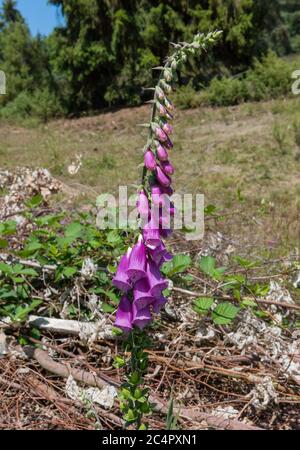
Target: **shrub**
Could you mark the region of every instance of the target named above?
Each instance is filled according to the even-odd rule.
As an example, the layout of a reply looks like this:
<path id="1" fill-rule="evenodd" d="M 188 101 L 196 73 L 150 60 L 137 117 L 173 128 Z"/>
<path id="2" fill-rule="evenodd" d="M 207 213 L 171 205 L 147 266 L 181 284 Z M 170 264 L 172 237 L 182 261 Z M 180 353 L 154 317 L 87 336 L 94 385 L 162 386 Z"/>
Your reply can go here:
<path id="1" fill-rule="evenodd" d="M 277 98 L 284 95 L 288 95 L 291 91 L 291 74 L 298 67 L 297 60 L 289 60 L 278 58 L 272 51 L 264 57 L 262 61 L 255 60 L 253 67 L 250 70 L 238 77 L 230 77 L 214 78 L 206 89 L 200 92 L 195 91 L 191 84 L 180 88 L 177 93 L 177 104 L 182 108 L 196 107 L 201 105 L 222 106 L 228 106 L 237 104 L 248 101 L 259 101 Z"/>

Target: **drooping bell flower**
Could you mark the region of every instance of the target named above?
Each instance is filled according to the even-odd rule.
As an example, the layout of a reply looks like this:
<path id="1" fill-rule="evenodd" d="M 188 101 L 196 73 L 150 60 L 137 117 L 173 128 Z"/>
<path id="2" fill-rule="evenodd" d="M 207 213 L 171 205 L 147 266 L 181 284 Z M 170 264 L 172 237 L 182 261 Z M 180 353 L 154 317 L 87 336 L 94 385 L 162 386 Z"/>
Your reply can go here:
<path id="1" fill-rule="evenodd" d="M 165 187 L 169 187 L 171 184 L 171 180 L 169 176 L 164 173 L 162 169 L 158 166 L 157 165 L 156 172 L 157 179 L 159 183 L 160 184 Z"/>
<path id="2" fill-rule="evenodd" d="M 173 257 L 172 256 L 167 250 L 163 242 L 161 241 L 160 245 L 155 248 L 150 250 L 150 254 L 152 261 L 154 261 L 157 265 L 159 268 L 164 262 L 171 261 Z"/>
<path id="3" fill-rule="evenodd" d="M 147 277 L 150 288 L 150 293 L 153 297 L 157 297 L 161 295 L 161 292 L 167 288 L 168 287 L 168 283 L 161 275 L 160 271 L 158 267 L 153 261 L 149 261 L 147 265 Z"/>
<path id="4" fill-rule="evenodd" d="M 165 187 L 163 185 L 162 189 L 163 193 L 169 196 L 172 196 L 174 192 L 171 186 Z"/>
<path id="5" fill-rule="evenodd" d="M 142 218 L 148 218 L 150 211 L 149 203 L 148 198 L 144 191 L 142 190 L 139 195 L 137 203 L 137 206 L 139 214 Z"/>
<path id="6" fill-rule="evenodd" d="M 164 143 L 164 144 L 168 149 L 172 149 L 173 148 L 173 144 L 171 140 L 170 140 L 168 136 L 167 139 Z"/>
<path id="7" fill-rule="evenodd" d="M 133 303 L 133 324 L 139 328 L 142 329 L 150 322 L 152 318 L 149 306 L 142 309 L 137 309 L 135 305 Z"/>
<path id="8" fill-rule="evenodd" d="M 157 185 L 153 185 L 151 189 L 151 197 L 153 205 L 158 206 L 164 206 L 165 204 L 165 195 L 166 195 L 161 187 Z"/>
<path id="9" fill-rule="evenodd" d="M 170 161 L 162 161 L 161 163 L 161 167 L 165 174 L 166 173 L 168 175 L 173 175 L 174 173 L 174 167 Z"/>
<path id="10" fill-rule="evenodd" d="M 148 278 L 142 278 L 135 283 L 133 292 L 134 300 L 133 304 L 134 302 L 135 307 L 137 310 L 142 309 L 147 306 L 151 304 L 154 300 L 153 296 L 150 291 L 150 286 L 148 280 Z"/>
<path id="11" fill-rule="evenodd" d="M 156 150 L 157 152 L 157 156 L 160 161 L 167 161 L 168 159 L 168 153 L 166 149 L 160 144 L 159 144 Z"/>
<path id="12" fill-rule="evenodd" d="M 155 157 L 152 151 L 150 149 L 146 151 L 144 155 L 144 164 L 148 170 L 153 171 L 154 171 L 157 165 Z"/>
<path id="13" fill-rule="evenodd" d="M 160 312 L 161 308 L 166 304 L 167 300 L 168 299 L 163 296 L 164 295 L 160 295 L 160 296 L 156 298 L 154 302 L 152 304 L 153 310 L 156 314 Z"/>
<path id="14" fill-rule="evenodd" d="M 160 236 L 159 223 L 157 218 L 157 222 L 152 216 L 150 220 L 147 224 L 146 223 L 143 229 L 143 235 L 145 242 L 146 246 L 153 249 L 159 245 L 161 241 Z"/>
<path id="15" fill-rule="evenodd" d="M 165 95 L 162 89 L 158 86 L 156 88 L 156 94 L 158 99 L 161 100 L 165 100 Z"/>
<path id="16" fill-rule="evenodd" d="M 164 100 L 165 104 L 165 106 L 169 111 L 173 111 L 175 109 L 173 104 L 169 99 L 165 98 Z"/>
<path id="17" fill-rule="evenodd" d="M 143 241 L 143 237 L 140 235 L 139 239 L 137 243 L 133 248 L 130 254 L 128 268 L 126 272 L 127 275 L 133 284 L 134 283 L 145 276 L 146 274 L 145 268 L 146 270 L 146 249 Z"/>
<path id="18" fill-rule="evenodd" d="M 123 296 L 120 301 L 116 315 L 116 319 L 115 323 L 116 327 L 117 327 L 121 329 L 125 332 L 129 332 L 132 328 L 133 313 L 132 310 L 132 304 L 131 302 L 127 296 Z"/>
<path id="19" fill-rule="evenodd" d="M 170 124 L 166 122 L 166 124 L 165 122 L 162 128 L 164 132 L 168 135 L 172 134 L 173 132 L 173 128 Z"/>
<path id="20" fill-rule="evenodd" d="M 168 140 L 168 137 L 164 131 L 158 126 L 155 127 L 155 131 L 156 137 L 157 137 L 159 141 L 164 142 Z"/>
<path id="21" fill-rule="evenodd" d="M 165 116 L 167 120 L 173 120 L 173 115 L 168 111 L 166 111 L 166 115 Z"/>
<path id="22" fill-rule="evenodd" d="M 124 292 L 127 292 L 132 288 L 127 272 L 126 272 L 128 268 L 131 250 L 133 249 L 129 248 L 127 251 L 127 253 L 123 255 L 120 261 L 118 266 L 117 271 L 112 281 L 113 285 L 119 289 Z"/>
<path id="23" fill-rule="evenodd" d="M 162 104 L 159 103 L 157 107 L 158 112 L 161 117 L 165 117 L 167 114 L 167 112 L 165 108 Z"/>

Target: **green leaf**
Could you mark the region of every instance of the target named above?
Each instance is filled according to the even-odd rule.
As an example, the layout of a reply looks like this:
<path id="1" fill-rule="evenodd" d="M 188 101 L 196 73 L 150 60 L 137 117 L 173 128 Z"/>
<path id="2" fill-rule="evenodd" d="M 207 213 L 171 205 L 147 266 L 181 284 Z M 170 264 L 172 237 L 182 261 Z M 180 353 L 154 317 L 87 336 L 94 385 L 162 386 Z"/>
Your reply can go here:
<path id="1" fill-rule="evenodd" d="M 32 197 L 32 198 L 25 202 L 25 205 L 29 208 L 34 208 L 40 205 L 43 201 L 43 197 L 40 193 L 36 195 Z"/>
<path id="2" fill-rule="evenodd" d="M 210 215 L 216 212 L 217 209 L 215 205 L 211 204 L 207 205 L 204 209 L 204 214 L 206 215 Z"/>
<path id="3" fill-rule="evenodd" d="M 31 303 L 27 306 L 26 307 L 18 306 L 15 311 L 14 316 L 14 320 L 21 321 L 25 320 L 28 314 L 35 309 L 38 305 L 42 303 L 42 300 L 37 299 L 33 299 Z"/>
<path id="4" fill-rule="evenodd" d="M 119 301 L 119 296 L 114 293 L 113 291 L 105 290 L 99 287 L 100 288 L 93 289 L 92 292 L 98 294 L 102 294 L 104 295 L 112 301 L 118 305 L 120 300 Z"/>
<path id="5" fill-rule="evenodd" d="M 176 274 L 184 272 L 187 268 L 191 266 L 192 261 L 189 255 L 181 254 L 177 254 L 179 255 L 175 255 L 172 261 L 163 264 L 162 268 L 162 272 L 168 277 L 171 277 Z"/>
<path id="6" fill-rule="evenodd" d="M 210 256 L 202 256 L 200 262 L 200 269 L 206 274 L 210 276 L 214 273 L 216 262 L 215 258 L 214 258 Z"/>
<path id="7" fill-rule="evenodd" d="M 19 253 L 19 255 L 25 258 L 33 254 L 38 250 L 44 246 L 38 241 L 36 240 L 28 243 Z"/>
<path id="8" fill-rule="evenodd" d="M 8 241 L 4 239 L 0 239 L 0 249 L 4 249 L 4 248 L 8 247 Z"/>
<path id="9" fill-rule="evenodd" d="M 232 304 L 228 302 L 224 302 L 217 305 L 217 307 L 213 310 L 212 317 L 213 320 L 215 324 L 220 325 L 225 325 L 231 323 L 232 321 L 237 315 L 239 311 L 239 308 Z"/>
<path id="10" fill-rule="evenodd" d="M 76 239 L 82 235 L 82 225 L 78 222 L 73 222 L 68 225 L 65 230 L 65 236 L 68 238 Z"/>
<path id="11" fill-rule="evenodd" d="M 107 235 L 107 242 L 113 246 L 114 247 L 116 247 L 122 244 L 122 239 L 118 233 L 118 231 L 116 230 L 111 230 Z"/>
<path id="12" fill-rule="evenodd" d="M 208 256 L 202 256 L 200 262 L 200 269 L 207 275 L 217 280 L 221 278 L 227 268 L 223 268 L 225 267 L 216 268 L 216 260 L 214 257 Z"/>
<path id="13" fill-rule="evenodd" d="M 0 235 L 6 236 L 14 234 L 16 231 L 17 225 L 16 221 L 10 220 L 2 223 L 0 223 Z"/>
<path id="14" fill-rule="evenodd" d="M 71 278 L 72 276 L 76 274 L 77 270 L 77 268 L 75 267 L 64 267 L 63 272 L 62 270 L 62 275 L 63 275 L 67 278 Z"/>
<path id="15" fill-rule="evenodd" d="M 0 272 L 2 272 L 6 274 L 11 274 L 13 273 L 13 269 L 12 266 L 9 265 L 5 263 L 0 263 Z"/>
<path id="16" fill-rule="evenodd" d="M 214 301 L 214 299 L 209 297 L 203 297 L 205 298 L 200 298 L 195 300 L 193 304 L 193 309 L 199 314 L 207 314 L 211 307 Z"/>
<path id="17" fill-rule="evenodd" d="M 108 304 L 103 302 L 101 306 L 102 311 L 105 313 L 112 313 L 114 312 L 116 308 Z"/>

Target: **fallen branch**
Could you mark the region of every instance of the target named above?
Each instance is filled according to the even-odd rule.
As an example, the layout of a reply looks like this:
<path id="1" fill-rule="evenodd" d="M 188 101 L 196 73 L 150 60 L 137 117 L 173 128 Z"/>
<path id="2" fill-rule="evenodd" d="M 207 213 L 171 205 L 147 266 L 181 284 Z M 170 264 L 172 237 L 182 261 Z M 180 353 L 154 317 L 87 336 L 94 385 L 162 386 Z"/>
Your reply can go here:
<path id="1" fill-rule="evenodd" d="M 109 385 L 120 387 L 121 383 L 114 380 L 106 381 L 86 371 L 69 367 L 61 363 L 56 362 L 44 351 L 40 349 L 31 347 L 27 347 L 27 354 L 33 358 L 46 370 L 60 377 L 67 378 L 72 375 L 74 379 L 87 385 L 102 388 Z M 188 408 L 184 409 L 178 407 L 174 409 L 174 414 L 178 414 L 179 417 L 192 421 L 205 421 L 209 427 L 225 429 L 240 430 L 258 430 L 260 428 L 235 420 L 227 419 L 202 412 L 196 409 L 192 409 Z M 168 410 L 168 406 L 156 395 L 152 395 L 148 398 L 150 402 L 155 404 L 154 410 L 163 414 L 167 414 Z M 123 423 L 120 419 L 119 423 Z"/>
<path id="2" fill-rule="evenodd" d="M 115 340 L 120 339 L 120 337 L 112 333 L 112 326 L 99 323 L 80 322 L 75 320 L 70 320 L 51 318 L 39 316 L 31 315 L 28 319 L 28 325 L 32 327 L 47 331 L 53 332 L 61 334 L 79 335 L 83 335 L 87 337 L 92 336 L 96 336 L 100 340 L 111 339 Z"/>

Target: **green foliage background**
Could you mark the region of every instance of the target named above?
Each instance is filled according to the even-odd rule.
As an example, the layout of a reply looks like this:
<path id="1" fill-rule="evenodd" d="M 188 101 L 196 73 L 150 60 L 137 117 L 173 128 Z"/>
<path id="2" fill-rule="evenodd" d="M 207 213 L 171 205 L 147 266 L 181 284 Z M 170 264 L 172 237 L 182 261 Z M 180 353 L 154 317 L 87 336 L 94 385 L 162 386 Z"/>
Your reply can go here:
<path id="1" fill-rule="evenodd" d="M 113 105 L 136 105 L 147 99 L 147 93 L 142 87 L 152 86 L 154 74 L 150 68 L 161 63 L 169 48 L 169 42 L 188 40 L 198 31 L 207 32 L 218 28 L 224 31 L 222 41 L 208 57 L 194 60 L 183 73 L 178 73 L 180 85 L 185 85 L 193 74 L 193 89 L 197 90 L 216 76 L 221 77 L 240 73 L 248 69 L 256 58 L 261 59 L 270 49 L 281 55 L 300 50 L 300 6 L 297 0 L 135 0 L 51 0 L 48 2 L 60 7 L 65 19 L 65 26 L 55 29 L 49 37 L 32 37 L 27 25 L 16 7 L 15 0 L 4 0 L 0 21 L 0 69 L 6 72 L 8 83 L 7 95 L 0 98 L 1 109 L 0 117 L 36 115 L 44 120 L 57 115 L 77 115 Z"/>

